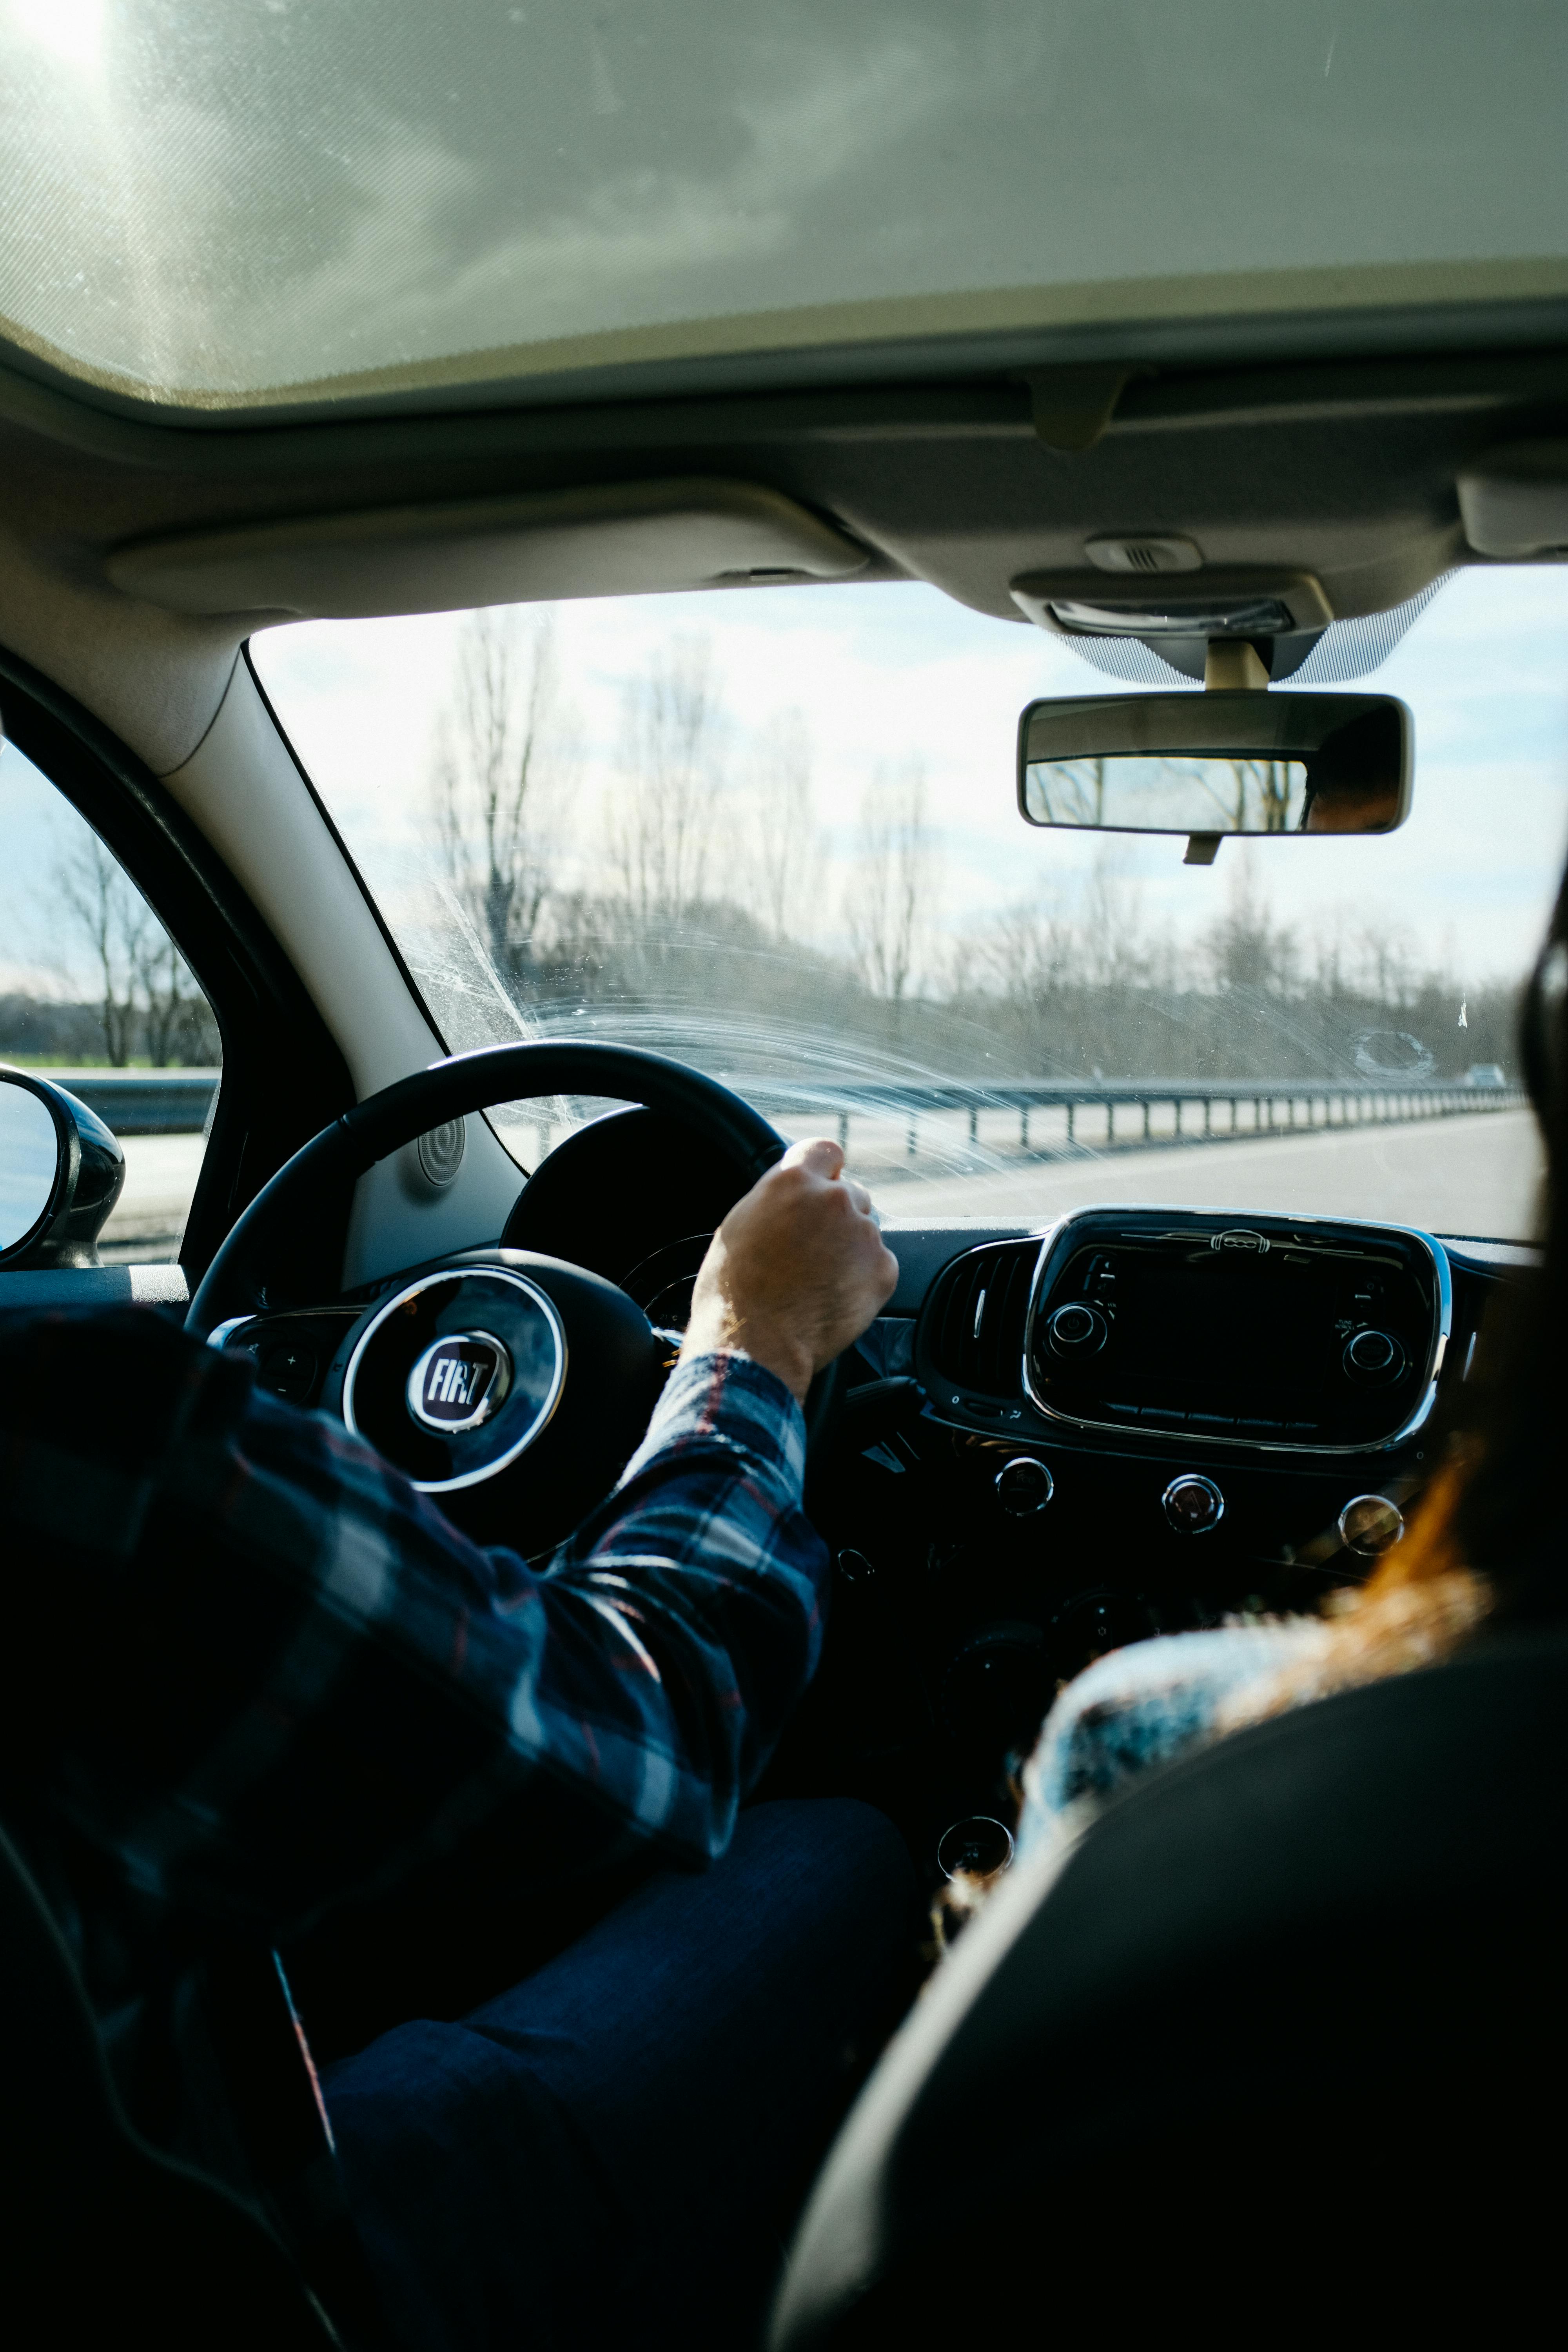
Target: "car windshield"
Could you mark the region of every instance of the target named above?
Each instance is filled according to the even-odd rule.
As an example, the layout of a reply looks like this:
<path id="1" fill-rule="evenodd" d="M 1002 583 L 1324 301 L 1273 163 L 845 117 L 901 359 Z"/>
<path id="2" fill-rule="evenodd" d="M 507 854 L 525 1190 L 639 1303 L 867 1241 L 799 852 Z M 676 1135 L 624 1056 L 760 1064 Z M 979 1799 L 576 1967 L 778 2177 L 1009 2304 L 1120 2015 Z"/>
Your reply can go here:
<path id="1" fill-rule="evenodd" d="M 1226 840 L 1210 866 L 1185 864 L 1181 839 L 1031 829 L 1015 805 L 1015 727 L 1026 700 L 1095 689 L 1096 675 L 1061 640 L 972 611 L 918 583 L 730 591 L 279 628 L 253 641 L 256 668 L 451 1051 L 521 1037 L 615 1038 L 680 1057 L 747 1096 L 785 1133 L 836 1132 L 895 1217 L 1037 1223 L 1084 1202 L 1131 1200 L 1389 1219 L 1443 1232 L 1519 1239 L 1531 1232 L 1539 1164 L 1515 1047 L 1519 994 L 1549 910 L 1564 852 L 1568 573 L 1500 567 L 1456 576 L 1368 683 L 1405 698 L 1415 719 L 1413 814 L 1389 836 Z M 497 1129 L 526 1168 L 603 1104 L 552 1100 L 497 1112 Z"/>

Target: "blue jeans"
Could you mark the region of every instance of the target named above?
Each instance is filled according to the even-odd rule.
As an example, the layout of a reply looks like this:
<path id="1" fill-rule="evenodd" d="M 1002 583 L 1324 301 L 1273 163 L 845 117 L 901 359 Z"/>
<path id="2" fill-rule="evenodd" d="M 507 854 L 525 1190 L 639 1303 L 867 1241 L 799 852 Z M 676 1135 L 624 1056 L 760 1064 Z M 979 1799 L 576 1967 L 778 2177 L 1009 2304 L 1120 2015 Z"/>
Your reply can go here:
<path id="1" fill-rule="evenodd" d="M 747 2346 L 758 2332 L 792 2215 L 871 2046 L 906 1991 L 918 1889 L 903 1842 L 884 1816 L 852 1800 L 769 1802 L 742 1812 L 729 1853 L 702 1875 L 660 1873 L 555 1959 L 457 2023 L 405 2022 L 326 2071 L 324 2086 L 351 2206 L 394 2331 L 416 2352 L 545 2352 L 545 2347 Z"/>

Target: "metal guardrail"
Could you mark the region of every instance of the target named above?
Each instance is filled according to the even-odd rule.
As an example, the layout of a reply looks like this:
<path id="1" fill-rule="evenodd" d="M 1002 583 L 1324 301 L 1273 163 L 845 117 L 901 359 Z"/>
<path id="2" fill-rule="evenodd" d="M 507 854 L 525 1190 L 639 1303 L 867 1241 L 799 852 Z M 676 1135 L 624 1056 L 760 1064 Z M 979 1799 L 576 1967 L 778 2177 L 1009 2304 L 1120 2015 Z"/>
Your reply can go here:
<path id="1" fill-rule="evenodd" d="M 907 1118 L 907 1151 L 915 1154 L 922 1114 L 966 1111 L 968 1141 L 977 1145 L 980 1117 L 1010 1110 L 1019 1117 L 1019 1149 L 1031 1150 L 1031 1118 L 1048 1110 L 1066 1114 L 1061 1145 L 1068 1150 L 1214 1142 L 1241 1137 L 1402 1123 L 1462 1114 L 1522 1108 L 1528 1099 L 1521 1088 L 1391 1080 L 1363 1084 L 1282 1079 L 1216 1082 L 1182 1079 L 1094 1081 L 866 1081 L 830 1086 L 764 1076 L 730 1076 L 728 1082 L 749 1099 L 781 1116 L 809 1116 L 834 1122 L 846 1146 L 855 1118 Z M 71 1090 L 119 1135 L 192 1134 L 204 1129 L 219 1080 L 216 1071 L 154 1072 L 58 1069 L 43 1073 Z M 1086 1148 L 1078 1134 L 1079 1114 L 1086 1109 L 1104 1113 L 1106 1138 Z M 1154 1130 L 1154 1114 L 1163 1108 L 1171 1113 L 1170 1130 Z"/>
<path id="2" fill-rule="evenodd" d="M 62 1086 L 86 1104 L 117 1136 L 168 1135 L 203 1132 L 220 1081 L 217 1070 L 134 1071 L 62 1067 L 39 1070 L 35 1074 Z"/>
<path id="3" fill-rule="evenodd" d="M 1392 1124 L 1527 1106 L 1523 1088 L 1471 1087 L 1459 1083 L 1381 1081 L 1363 1084 L 1282 1079 L 1232 1081 L 1181 1080 L 929 1082 L 879 1082 L 826 1088 L 768 1078 L 731 1078 L 737 1090 L 778 1115 L 806 1114 L 836 1119 L 840 1144 L 847 1149 L 851 1121 L 856 1116 L 906 1117 L 908 1156 L 916 1154 L 921 1113 L 967 1110 L 967 1141 L 977 1148 L 980 1115 L 1011 1109 L 1019 1116 L 1018 1148 L 1031 1151 L 1031 1116 L 1054 1109 L 1066 1115 L 1059 1144 L 1039 1147 L 1043 1153 L 1180 1143 L 1202 1144 L 1238 1138 Z M 1079 1113 L 1087 1109 L 1104 1113 L 1105 1137 L 1088 1145 L 1078 1133 Z M 1160 1108 L 1171 1113 L 1170 1130 L 1155 1132 L 1153 1118 Z"/>

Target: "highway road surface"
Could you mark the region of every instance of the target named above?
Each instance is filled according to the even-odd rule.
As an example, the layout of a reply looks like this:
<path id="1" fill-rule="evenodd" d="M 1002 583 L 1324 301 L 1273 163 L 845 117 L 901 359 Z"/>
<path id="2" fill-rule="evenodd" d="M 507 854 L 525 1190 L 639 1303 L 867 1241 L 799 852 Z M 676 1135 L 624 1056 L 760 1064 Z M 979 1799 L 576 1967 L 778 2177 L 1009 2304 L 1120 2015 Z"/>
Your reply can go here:
<path id="1" fill-rule="evenodd" d="M 1105 1202 L 1135 1202 L 1366 1218 L 1415 1224 L 1429 1231 L 1521 1240 L 1532 1237 L 1542 1166 L 1533 1118 L 1523 1110 L 1448 1118 L 1415 1124 L 1121 1151 L 1102 1158 L 1024 1163 L 1002 1171 L 900 1181 L 879 1171 L 872 1181 L 879 1207 L 891 1219 L 938 1222 L 957 1217 L 1044 1223 L 1073 1208 Z"/>

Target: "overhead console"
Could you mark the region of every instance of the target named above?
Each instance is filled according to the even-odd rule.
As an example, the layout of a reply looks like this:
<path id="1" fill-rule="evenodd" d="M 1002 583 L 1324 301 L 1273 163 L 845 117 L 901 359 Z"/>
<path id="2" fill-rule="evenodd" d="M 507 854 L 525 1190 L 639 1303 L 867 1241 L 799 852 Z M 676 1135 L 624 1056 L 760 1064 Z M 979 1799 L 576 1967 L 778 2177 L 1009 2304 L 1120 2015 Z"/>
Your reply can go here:
<path id="1" fill-rule="evenodd" d="M 1243 1224 L 1222 1214 L 1162 1210 L 1089 1209 L 1066 1220 L 1041 1239 L 980 1248 L 956 1260 L 931 1289 L 917 1336 L 917 1364 L 937 1410 L 974 1424 L 1180 1440 L 1184 1446 L 1339 1454 L 1395 1448 L 1415 1433 L 1430 1411 L 1453 1317 L 1449 1265 L 1440 1244 L 1412 1230 L 1300 1218 L 1256 1217 Z"/>

